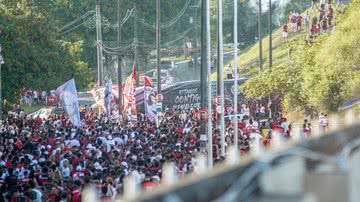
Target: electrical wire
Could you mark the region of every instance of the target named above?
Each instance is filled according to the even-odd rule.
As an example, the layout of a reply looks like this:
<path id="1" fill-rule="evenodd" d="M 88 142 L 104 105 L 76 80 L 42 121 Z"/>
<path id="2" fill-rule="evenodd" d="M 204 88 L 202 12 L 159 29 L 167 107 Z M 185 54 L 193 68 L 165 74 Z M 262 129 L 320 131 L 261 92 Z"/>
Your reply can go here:
<path id="1" fill-rule="evenodd" d="M 111 25 L 111 23 L 109 21 L 106 17 L 102 16 L 102 22 L 104 26 L 104 27 L 112 29 L 116 29 L 118 28 L 118 24 L 116 23 Z M 133 14 L 135 8 L 130 9 L 132 10 L 127 10 L 127 11 L 124 18 L 121 20 L 120 25 L 121 26 L 123 26 Z"/>
<path id="2" fill-rule="evenodd" d="M 61 33 L 61 34 L 65 34 L 70 32 L 78 28 L 82 25 L 86 23 L 90 22 L 95 19 L 96 19 L 96 16 L 92 16 L 92 17 L 85 21 L 80 24 L 79 24 L 76 26 L 68 30 Z"/>
<path id="3" fill-rule="evenodd" d="M 103 43 L 102 42 L 102 47 L 105 49 L 113 51 L 123 51 L 134 46 L 135 44 L 135 42 L 132 43 L 126 46 L 120 47 L 116 47 L 112 48 L 107 46 Z"/>
<path id="4" fill-rule="evenodd" d="M 136 8 L 132 8 L 129 12 L 129 10 L 127 10 L 127 14 L 121 22 L 120 24 L 122 27 L 133 14 L 135 9 Z"/>
<path id="5" fill-rule="evenodd" d="M 193 28 L 191 28 L 189 29 L 183 33 L 180 37 L 176 38 L 175 40 L 164 43 L 163 47 L 164 46 L 168 46 L 180 40 L 184 39 L 187 34 L 191 31 L 192 31 Z"/>
<path id="6" fill-rule="evenodd" d="M 71 22 L 63 26 L 59 31 L 60 32 L 61 32 L 66 29 L 70 27 L 80 21 L 86 18 L 90 15 L 96 12 L 94 10 L 90 10 L 92 11 L 89 11 L 84 14 Z"/>
<path id="7" fill-rule="evenodd" d="M 174 18 L 167 22 L 160 25 L 160 27 L 164 29 L 165 28 L 171 27 L 173 25 L 178 22 L 180 18 L 184 15 L 191 2 L 191 0 L 188 0 L 182 9 Z M 153 25 L 146 22 L 145 21 L 144 19 L 140 19 L 137 17 L 134 19 L 141 23 L 147 27 L 152 29 L 156 29 L 156 25 Z"/>
<path id="8" fill-rule="evenodd" d="M 183 8 L 179 13 L 176 18 L 171 21 L 168 23 L 162 26 L 161 28 L 166 28 L 171 26 L 175 24 L 184 14 L 189 6 L 191 1 L 189 0 L 188 0 L 184 7 Z"/>

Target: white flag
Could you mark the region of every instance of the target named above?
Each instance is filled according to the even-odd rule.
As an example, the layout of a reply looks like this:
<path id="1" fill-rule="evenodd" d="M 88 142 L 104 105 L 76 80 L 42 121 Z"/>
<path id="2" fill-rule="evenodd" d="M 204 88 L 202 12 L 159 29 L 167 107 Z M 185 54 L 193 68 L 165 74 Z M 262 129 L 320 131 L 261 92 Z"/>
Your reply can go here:
<path id="1" fill-rule="evenodd" d="M 104 104 L 106 111 L 107 115 L 110 116 L 111 116 L 111 111 L 112 113 L 111 106 L 111 102 L 113 98 L 112 93 L 112 83 L 111 79 L 109 79 L 106 84 L 106 86 L 104 92 Z"/>
<path id="2" fill-rule="evenodd" d="M 60 97 L 60 101 L 61 101 L 64 107 L 66 113 L 67 113 L 72 124 L 77 127 L 81 127 L 81 122 L 80 118 L 79 105 L 78 101 L 77 92 L 74 79 L 71 79 L 56 89 L 56 94 Z"/>

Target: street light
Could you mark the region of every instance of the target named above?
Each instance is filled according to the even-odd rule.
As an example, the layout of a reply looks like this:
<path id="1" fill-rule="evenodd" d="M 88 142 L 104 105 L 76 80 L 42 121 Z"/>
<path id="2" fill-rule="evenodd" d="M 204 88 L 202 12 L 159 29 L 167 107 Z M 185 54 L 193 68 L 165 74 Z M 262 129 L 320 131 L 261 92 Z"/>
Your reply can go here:
<path id="1" fill-rule="evenodd" d="M 2 80 L 1 69 L 1 65 L 5 64 L 5 62 L 2 55 L 1 54 L 2 48 L 0 43 L 0 123 L 2 120 Z M 0 34 L 2 33 L 0 29 Z"/>
<path id="2" fill-rule="evenodd" d="M 2 102 L 3 104 L 2 99 L 2 82 L 1 67 L 2 65 L 6 63 L 5 62 L 2 55 L 1 54 L 1 45 L 0 47 L 0 122 L 2 119 Z"/>

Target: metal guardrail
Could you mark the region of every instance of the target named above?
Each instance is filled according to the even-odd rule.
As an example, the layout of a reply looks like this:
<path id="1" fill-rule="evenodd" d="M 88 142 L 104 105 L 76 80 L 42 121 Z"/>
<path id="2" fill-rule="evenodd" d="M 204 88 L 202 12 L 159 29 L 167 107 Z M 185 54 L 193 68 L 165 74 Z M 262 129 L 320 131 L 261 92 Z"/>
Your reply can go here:
<path id="1" fill-rule="evenodd" d="M 198 176 L 192 175 L 182 180 L 173 186 L 161 186 L 160 188 L 149 193 L 145 193 L 132 201 L 141 202 L 174 202 L 189 201 L 196 202 L 215 201 L 231 188 L 238 181 L 252 169 L 259 161 L 266 156 L 271 156 L 271 158 L 269 166 L 272 167 L 285 161 L 276 161 L 296 155 L 296 153 L 289 151 L 305 151 L 304 157 L 309 160 L 307 164 L 314 165 L 322 161 L 331 160 L 340 163 L 344 160 L 338 157 L 345 153 L 351 156 L 352 150 L 360 148 L 360 125 L 354 125 L 354 126 L 344 129 L 316 138 L 299 143 L 291 143 L 280 150 L 266 152 L 265 156 L 260 156 L 258 160 L 253 157 L 243 157 L 246 159 L 242 159 L 242 163 L 234 165 L 219 165 L 213 170 Z M 253 183 L 256 186 L 251 194 L 254 197 L 261 194 L 259 190 L 260 186 L 255 176 Z M 240 192 L 243 190 L 237 190 Z"/>

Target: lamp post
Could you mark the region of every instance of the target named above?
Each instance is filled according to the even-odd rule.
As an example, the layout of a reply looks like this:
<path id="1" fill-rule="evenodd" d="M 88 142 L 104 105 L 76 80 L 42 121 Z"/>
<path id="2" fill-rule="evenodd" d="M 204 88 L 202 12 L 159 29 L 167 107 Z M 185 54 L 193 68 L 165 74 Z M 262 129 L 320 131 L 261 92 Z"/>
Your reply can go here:
<path id="1" fill-rule="evenodd" d="M 260 0 L 258 2 L 258 30 L 259 34 L 258 32 L 259 42 L 259 75 L 262 71 L 263 65 L 263 58 L 262 41 L 262 21 L 261 17 L 262 13 L 262 1 Z"/>
<path id="2" fill-rule="evenodd" d="M 269 38 L 269 73 L 271 73 L 272 69 L 273 59 L 272 48 L 273 50 L 272 38 L 273 40 L 272 19 L 272 0 L 269 0 L 269 11 L 268 20 Z M 268 100 L 269 114 L 269 118 L 272 118 L 271 103 L 271 97 L 269 94 Z"/>
<path id="3" fill-rule="evenodd" d="M 225 130 L 224 109 L 224 81 L 223 52 L 223 15 L 222 0 L 218 0 L 218 33 L 219 31 L 218 38 L 218 54 L 219 72 L 220 79 L 219 77 L 220 85 L 220 112 L 221 110 L 220 117 L 220 121 L 221 151 L 221 156 L 225 157 L 226 152 L 225 151 Z"/>
<path id="4" fill-rule="evenodd" d="M 197 25 L 198 20 L 197 9 L 199 8 L 197 5 L 197 0 L 194 0 L 194 5 L 190 7 L 192 7 L 194 12 L 193 13 L 193 17 L 190 18 L 190 23 L 194 25 L 193 40 L 193 45 L 192 56 L 194 63 L 193 70 L 195 78 L 197 78 L 198 72 L 198 36 L 198 23 Z M 201 75 L 201 71 L 200 69 L 200 73 Z"/>
<path id="5" fill-rule="evenodd" d="M 238 102 L 238 71 L 237 62 L 238 56 L 237 58 L 238 50 L 238 24 L 237 26 L 238 20 L 238 0 L 234 0 L 234 88 L 235 86 L 234 93 L 234 144 L 237 151 L 238 149 L 238 119 L 237 115 L 238 107 L 237 108 Z"/>
<path id="6" fill-rule="evenodd" d="M 2 119 L 2 108 L 3 104 L 2 95 L 2 76 L 1 71 L 2 71 L 1 67 L 4 63 L 5 65 L 5 62 L 2 55 L 1 54 L 1 44 L 0 46 L 0 122 Z"/>

